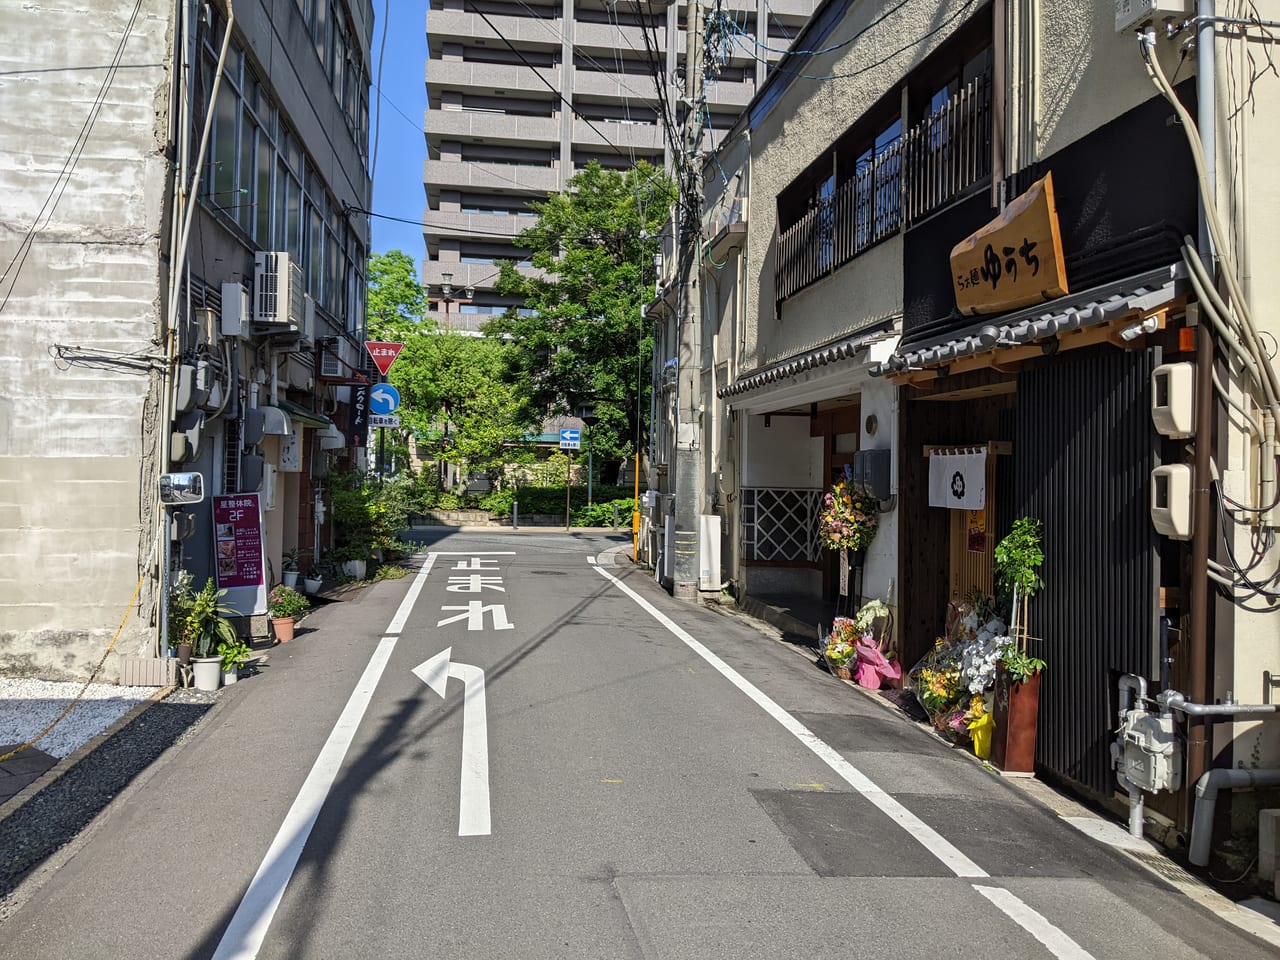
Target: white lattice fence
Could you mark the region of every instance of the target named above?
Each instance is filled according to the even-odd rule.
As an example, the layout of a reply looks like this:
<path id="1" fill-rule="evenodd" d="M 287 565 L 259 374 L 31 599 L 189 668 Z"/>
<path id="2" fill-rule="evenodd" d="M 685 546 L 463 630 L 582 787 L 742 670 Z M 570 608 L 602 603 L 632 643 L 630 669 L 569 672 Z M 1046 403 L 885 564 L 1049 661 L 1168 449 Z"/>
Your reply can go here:
<path id="1" fill-rule="evenodd" d="M 744 559 L 766 561 L 817 561 L 819 554 L 817 523 L 822 501 L 823 491 L 815 489 L 775 488 L 744 488 L 741 492 L 742 526 L 744 541 Z"/>

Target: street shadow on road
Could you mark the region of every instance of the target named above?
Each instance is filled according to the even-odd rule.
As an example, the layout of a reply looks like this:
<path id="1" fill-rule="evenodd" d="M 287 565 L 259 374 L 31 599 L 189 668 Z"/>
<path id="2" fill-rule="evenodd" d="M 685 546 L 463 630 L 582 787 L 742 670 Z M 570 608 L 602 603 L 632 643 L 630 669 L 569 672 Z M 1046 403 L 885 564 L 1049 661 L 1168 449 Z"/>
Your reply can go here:
<path id="1" fill-rule="evenodd" d="M 390 763 L 413 750 L 417 758 L 430 759 L 427 736 L 463 708 L 464 698 L 458 695 L 435 705 L 425 720 L 414 720 L 425 699 L 434 697 L 424 685 L 420 693 L 400 700 L 392 714 L 384 718 L 364 750 L 353 759 L 349 755 L 318 813 L 277 848 L 283 853 L 259 868 L 265 886 L 290 874 L 289 852 L 301 834 L 307 836 L 275 918 L 280 920 L 291 908 L 299 911 L 300 922 L 289 924 L 295 938 L 289 944 L 288 955 L 297 957 L 324 955 L 323 945 L 312 943 L 319 932 L 306 918 L 314 914 L 331 882 L 331 850 L 338 849 L 357 803 L 367 795 L 368 786 Z M 486 671 L 486 685 L 496 685 L 509 672 L 556 635 L 558 631 L 613 588 L 603 579 L 598 589 L 562 613 L 546 627 Z M 249 887 L 247 883 L 200 942 L 186 954 L 186 960 L 209 960 L 221 945 L 226 956 L 239 956 L 235 949 L 244 943 L 221 943 Z M 252 927 L 252 922 L 237 927 Z"/>

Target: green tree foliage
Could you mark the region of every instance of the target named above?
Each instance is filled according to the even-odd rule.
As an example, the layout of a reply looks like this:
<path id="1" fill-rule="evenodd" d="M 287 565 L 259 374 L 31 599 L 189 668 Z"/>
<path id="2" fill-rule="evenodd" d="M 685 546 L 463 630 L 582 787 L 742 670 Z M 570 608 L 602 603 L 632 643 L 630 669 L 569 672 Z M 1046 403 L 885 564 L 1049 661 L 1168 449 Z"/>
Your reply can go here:
<path id="1" fill-rule="evenodd" d="M 537 224 L 518 235 L 517 244 L 530 251 L 533 265 L 545 273 L 539 278 L 526 277 L 510 262 L 502 262 L 496 288 L 501 294 L 521 297 L 531 316 L 512 310 L 487 324 L 486 333 L 510 335 L 521 349 L 508 355 L 513 362 L 510 374 L 539 409 L 573 413 L 582 401 L 594 401 L 598 422 L 592 429 L 592 444 L 597 462 L 619 461 L 632 454 L 637 433 L 643 438 L 649 407 L 644 399 L 653 344 L 640 309 L 653 295 L 658 236 L 677 194 L 673 184 L 662 171 L 642 161 L 628 171 L 606 170 L 594 161 L 569 180 L 569 190 L 529 205 L 539 216 Z"/>
<path id="2" fill-rule="evenodd" d="M 398 250 L 392 250 L 384 254 L 374 254 L 368 263 L 367 328 L 369 339 L 377 341 L 403 342 L 411 338 L 415 333 L 428 331 L 433 325 L 431 321 L 423 319 L 426 301 L 423 286 L 419 283 L 413 258 Z"/>
<path id="3" fill-rule="evenodd" d="M 507 446 L 529 433 L 539 418 L 520 385 L 503 378 L 510 367 L 517 347 L 501 339 L 475 337 L 460 333 L 441 333 L 409 339 L 388 377 L 402 394 L 401 422 L 422 440 L 432 458 L 472 469 L 495 469 L 503 463 L 520 460 L 519 448 Z"/>

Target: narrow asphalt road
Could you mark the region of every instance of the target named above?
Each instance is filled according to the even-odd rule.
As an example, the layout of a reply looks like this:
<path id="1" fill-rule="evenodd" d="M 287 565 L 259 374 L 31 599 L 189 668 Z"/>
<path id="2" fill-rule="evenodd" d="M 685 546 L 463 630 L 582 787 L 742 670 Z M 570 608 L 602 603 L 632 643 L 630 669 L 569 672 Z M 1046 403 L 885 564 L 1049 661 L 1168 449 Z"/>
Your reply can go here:
<path id="1" fill-rule="evenodd" d="M 971 957 L 975 953 L 1019 958 L 1272 957 L 1275 951 L 1181 897 L 1117 852 L 1090 840 L 999 778 L 739 621 L 670 599 L 629 562 L 612 563 L 604 536 L 459 534 L 435 538 L 414 578 L 381 584 L 308 617 L 294 642 L 275 649 L 263 674 L 229 689 L 195 735 L 165 755 L 94 824 L 72 856 L 0 930 L 0 958 L 571 958 Z"/>

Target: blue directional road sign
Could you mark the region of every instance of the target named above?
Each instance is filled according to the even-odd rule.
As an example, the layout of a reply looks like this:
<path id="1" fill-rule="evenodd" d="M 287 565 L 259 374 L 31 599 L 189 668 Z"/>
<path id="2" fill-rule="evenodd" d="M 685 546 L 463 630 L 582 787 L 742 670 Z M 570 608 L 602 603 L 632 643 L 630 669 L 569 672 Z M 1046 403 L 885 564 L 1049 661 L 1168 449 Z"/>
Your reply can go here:
<path id="1" fill-rule="evenodd" d="M 400 395 L 395 387 L 386 383 L 382 383 L 374 385 L 370 392 L 369 408 L 372 415 L 390 415 L 400 406 Z"/>
<path id="2" fill-rule="evenodd" d="M 578 429 L 561 429 L 559 432 L 560 444 L 559 442 L 560 449 L 580 449 L 581 445 L 581 431 Z"/>

